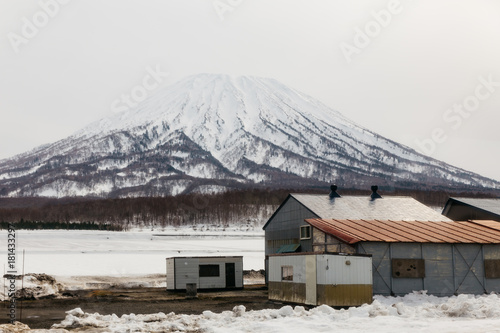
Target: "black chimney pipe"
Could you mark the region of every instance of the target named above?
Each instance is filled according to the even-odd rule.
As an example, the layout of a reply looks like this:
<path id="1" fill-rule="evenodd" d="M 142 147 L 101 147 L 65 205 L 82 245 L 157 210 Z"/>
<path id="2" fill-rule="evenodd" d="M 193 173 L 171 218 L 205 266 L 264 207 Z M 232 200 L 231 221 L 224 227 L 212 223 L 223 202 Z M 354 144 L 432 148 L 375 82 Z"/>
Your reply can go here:
<path id="1" fill-rule="evenodd" d="M 333 184 L 335 185 L 331 185 L 330 188 L 331 191 L 329 195 L 330 199 L 331 199 L 338 197 L 342 197 L 336 192 L 338 188 L 337 185 Z"/>
<path id="2" fill-rule="evenodd" d="M 377 185 L 373 185 L 372 187 L 371 185 L 371 191 L 372 191 L 371 195 L 371 199 L 374 200 L 379 198 L 383 198 L 376 192 L 378 191 L 378 187 Z"/>

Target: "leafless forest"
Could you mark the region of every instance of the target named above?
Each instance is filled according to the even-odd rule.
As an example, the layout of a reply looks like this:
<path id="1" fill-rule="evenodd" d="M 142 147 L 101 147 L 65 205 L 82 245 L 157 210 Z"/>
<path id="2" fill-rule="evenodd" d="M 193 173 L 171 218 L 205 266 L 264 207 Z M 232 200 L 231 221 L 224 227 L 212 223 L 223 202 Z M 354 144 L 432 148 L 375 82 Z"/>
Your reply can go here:
<path id="1" fill-rule="evenodd" d="M 65 198 L 59 199 L 24 197 L 20 198 L 0 198 L 0 220 L 2 229 L 9 223 L 15 223 L 18 228 L 33 229 L 91 229 L 126 230 L 132 227 L 161 227 L 205 224 L 220 227 L 232 225 L 247 225 L 254 228 L 264 224 L 278 206 L 292 190 L 248 190 L 244 191 L 234 191 L 218 194 L 192 194 L 170 197 L 152 197 L 107 199 L 85 198 Z M 401 191 L 385 192 L 381 189 L 380 194 L 385 195 L 406 195 L 411 196 L 425 204 L 437 207 L 443 207 L 447 199 L 451 196 L 464 196 L 491 197 L 495 195 L 472 193 L 449 193 L 441 191 Z M 369 195 L 370 191 L 352 190 L 340 190 L 340 195 Z M 329 194 L 327 189 L 316 189 L 308 192 Z"/>

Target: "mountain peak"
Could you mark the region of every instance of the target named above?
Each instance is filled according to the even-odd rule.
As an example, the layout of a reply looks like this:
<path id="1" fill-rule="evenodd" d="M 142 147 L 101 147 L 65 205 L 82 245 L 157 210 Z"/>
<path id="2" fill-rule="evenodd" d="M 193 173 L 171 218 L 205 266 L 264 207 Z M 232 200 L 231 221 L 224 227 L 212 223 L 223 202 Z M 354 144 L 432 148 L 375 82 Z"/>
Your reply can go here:
<path id="1" fill-rule="evenodd" d="M 293 188 L 325 185 L 334 181 L 345 187 L 366 187 L 374 182 L 384 186 L 407 188 L 423 182 L 428 187 L 450 187 L 500 188 L 497 182 L 429 158 L 357 125 L 339 113 L 320 102 L 273 79 L 248 76 L 233 76 L 221 74 L 201 74 L 188 77 L 166 88 L 157 90 L 146 100 L 134 108 L 107 117 L 86 127 L 68 138 L 11 159 L 5 160 L 0 164 L 0 194 L 9 196 L 28 195 L 64 196 L 71 195 L 94 195 L 107 196 L 173 194 L 195 191 L 208 191 L 251 186 L 279 186 Z"/>

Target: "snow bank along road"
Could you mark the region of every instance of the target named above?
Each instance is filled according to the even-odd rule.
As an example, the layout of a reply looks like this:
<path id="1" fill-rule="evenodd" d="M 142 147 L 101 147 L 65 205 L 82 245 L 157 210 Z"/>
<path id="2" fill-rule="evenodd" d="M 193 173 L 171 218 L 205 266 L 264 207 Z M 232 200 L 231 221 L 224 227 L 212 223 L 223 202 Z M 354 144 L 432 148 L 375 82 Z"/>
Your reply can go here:
<path id="1" fill-rule="evenodd" d="M 280 309 L 274 310 L 247 311 L 243 305 L 237 306 L 232 310 L 219 313 L 214 313 L 208 309 L 199 315 L 178 315 L 174 313 L 130 314 L 119 317 L 115 315 L 101 315 L 97 313 L 85 313 L 79 308 L 68 311 L 65 319 L 51 329 L 43 332 L 64 332 L 74 330 L 80 332 L 216 332 L 224 333 L 245 332 L 363 332 L 441 332 L 500 332 L 500 297 L 496 295 L 473 296 L 467 295 L 439 298 L 419 293 L 415 293 L 401 297 L 375 297 L 373 304 L 342 310 L 335 310 L 325 305 L 307 310 L 301 306 L 284 306 Z M 1 325 L 0 332 L 29 332 L 26 326 L 18 325 L 17 329 L 7 330 L 9 326 Z"/>

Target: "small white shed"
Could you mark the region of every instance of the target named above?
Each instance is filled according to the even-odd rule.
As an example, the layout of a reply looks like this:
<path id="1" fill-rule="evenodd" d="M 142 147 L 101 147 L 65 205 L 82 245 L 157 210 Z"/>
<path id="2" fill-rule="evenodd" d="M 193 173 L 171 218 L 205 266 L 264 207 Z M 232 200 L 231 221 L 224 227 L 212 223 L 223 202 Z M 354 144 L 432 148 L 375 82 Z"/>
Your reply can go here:
<path id="1" fill-rule="evenodd" d="M 365 255 L 301 253 L 293 254 L 278 254 L 269 256 L 269 278 L 268 291 L 270 300 L 280 301 L 311 305 L 348 306 L 356 306 L 366 303 L 371 303 L 373 295 L 372 280 L 372 256 Z"/>
<path id="2" fill-rule="evenodd" d="M 167 290 L 186 290 L 186 284 L 196 284 L 197 289 L 234 289 L 243 288 L 243 256 L 230 256 L 228 257 L 174 257 L 166 259 L 167 279 Z"/>

